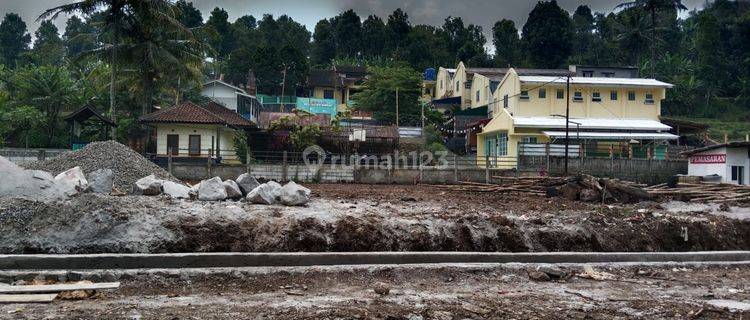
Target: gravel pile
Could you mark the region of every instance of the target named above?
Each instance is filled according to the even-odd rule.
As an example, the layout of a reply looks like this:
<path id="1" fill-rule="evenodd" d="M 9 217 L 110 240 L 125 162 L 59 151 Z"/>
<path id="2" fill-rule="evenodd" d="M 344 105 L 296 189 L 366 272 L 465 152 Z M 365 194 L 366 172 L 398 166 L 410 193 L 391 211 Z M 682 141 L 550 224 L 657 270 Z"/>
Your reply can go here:
<path id="1" fill-rule="evenodd" d="M 25 164 L 26 169 L 32 169 L 48 171 L 54 175 L 79 165 L 86 175 L 96 170 L 105 168 L 110 169 L 114 172 L 114 186 L 122 191 L 128 192 L 132 190 L 134 182 L 141 178 L 152 174 L 161 179 L 175 181 L 180 181 L 165 170 L 145 158 L 127 146 L 111 140 L 110 141 L 92 142 L 82 149 L 66 153 L 49 160 Z"/>

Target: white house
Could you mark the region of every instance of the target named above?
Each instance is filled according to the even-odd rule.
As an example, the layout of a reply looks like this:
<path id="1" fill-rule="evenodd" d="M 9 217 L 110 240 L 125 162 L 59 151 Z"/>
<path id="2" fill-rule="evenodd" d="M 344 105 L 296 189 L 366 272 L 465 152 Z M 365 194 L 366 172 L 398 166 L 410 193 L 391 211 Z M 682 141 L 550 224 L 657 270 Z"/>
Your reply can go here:
<path id="1" fill-rule="evenodd" d="M 240 113 L 244 117 L 252 121 L 257 119 L 261 108 L 261 104 L 255 96 L 250 95 L 243 89 L 232 85 L 217 79 L 208 82 L 202 85 L 201 94 L 206 97 L 230 110 Z"/>
<path id="2" fill-rule="evenodd" d="M 721 177 L 721 182 L 744 185 L 748 184 L 747 170 L 750 165 L 750 142 L 731 142 L 692 150 L 688 153 L 689 157 L 688 174 L 692 176 L 700 176 L 717 175 Z"/>

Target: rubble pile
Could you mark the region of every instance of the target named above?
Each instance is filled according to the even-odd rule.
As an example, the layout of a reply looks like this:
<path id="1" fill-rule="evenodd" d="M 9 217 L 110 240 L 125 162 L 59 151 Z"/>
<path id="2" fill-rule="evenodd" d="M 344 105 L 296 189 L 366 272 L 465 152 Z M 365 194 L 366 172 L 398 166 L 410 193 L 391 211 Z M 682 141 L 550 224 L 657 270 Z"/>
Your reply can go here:
<path id="1" fill-rule="evenodd" d="M 136 181 L 133 185 L 133 194 L 152 196 L 164 194 L 174 199 L 183 198 L 197 199 L 201 201 L 244 200 L 256 204 L 263 204 L 267 205 L 278 204 L 289 206 L 303 206 L 310 200 L 311 190 L 291 181 L 283 186 L 273 180 L 261 185 L 254 177 L 247 174 L 243 174 L 234 180 L 223 180 L 219 176 L 203 180 L 192 187 L 160 179 L 153 175 L 146 176 Z M 256 186 L 249 190 L 249 186 Z"/>
<path id="2" fill-rule="evenodd" d="M 124 191 L 130 190 L 137 180 L 148 175 L 153 175 L 159 179 L 173 181 L 180 181 L 166 171 L 123 144 L 110 140 L 111 141 L 92 142 L 82 149 L 63 154 L 53 159 L 39 162 L 33 162 L 25 165 L 26 169 L 32 169 L 48 171 L 57 174 L 77 166 L 87 175 L 101 169 L 110 169 L 113 173 L 114 188 Z"/>

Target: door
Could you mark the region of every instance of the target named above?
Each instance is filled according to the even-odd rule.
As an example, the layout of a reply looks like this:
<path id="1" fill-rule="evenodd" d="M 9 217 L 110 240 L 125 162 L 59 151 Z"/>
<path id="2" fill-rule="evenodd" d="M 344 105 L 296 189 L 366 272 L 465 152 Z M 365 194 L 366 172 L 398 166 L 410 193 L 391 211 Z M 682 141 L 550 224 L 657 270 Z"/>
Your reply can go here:
<path id="1" fill-rule="evenodd" d="M 179 153 L 179 135 L 173 134 L 168 134 L 167 137 L 167 154 L 176 155 L 180 154 Z"/>
<path id="2" fill-rule="evenodd" d="M 738 180 L 737 180 L 739 185 L 744 185 L 744 166 L 739 166 L 738 169 Z"/>
<path id="3" fill-rule="evenodd" d="M 189 138 L 189 155 L 192 156 L 200 156 L 201 152 L 201 136 L 199 135 L 190 135 Z"/>

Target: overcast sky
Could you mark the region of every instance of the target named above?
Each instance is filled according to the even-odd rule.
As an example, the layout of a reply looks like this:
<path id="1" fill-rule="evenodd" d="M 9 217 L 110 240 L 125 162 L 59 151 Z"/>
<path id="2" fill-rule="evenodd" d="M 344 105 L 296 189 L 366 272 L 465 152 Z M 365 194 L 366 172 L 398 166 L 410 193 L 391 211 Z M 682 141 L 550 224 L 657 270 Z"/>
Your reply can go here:
<path id="1" fill-rule="evenodd" d="M 412 24 L 424 24 L 441 25 L 446 16 L 458 16 L 463 18 L 465 24 L 474 23 L 483 27 L 489 43 L 491 43 L 491 28 L 494 23 L 502 18 L 514 20 L 519 30 L 538 0 L 471 0 L 467 1 L 445 0 L 194 0 L 194 5 L 203 13 L 205 21 L 214 7 L 222 7 L 228 12 L 231 22 L 243 15 L 250 14 L 259 19 L 266 12 L 275 16 L 286 14 L 304 25 L 312 32 L 318 20 L 334 16 L 347 9 L 353 9 L 364 19 L 372 13 L 384 18 L 399 6 L 406 11 Z M 0 13 L 3 17 L 7 12 L 15 12 L 21 15 L 33 36 L 33 32 L 38 26 L 35 18 L 46 9 L 58 5 L 76 1 L 68 0 L 0 0 Z M 610 12 L 617 4 L 626 0 L 591 0 L 585 1 L 557 0 L 561 6 L 572 13 L 578 5 L 587 5 L 595 12 Z M 690 10 L 703 7 L 707 0 L 682 0 Z M 65 18 L 60 18 L 56 23 L 62 34 L 64 30 Z M 688 12 L 684 12 L 680 15 L 685 16 Z"/>

